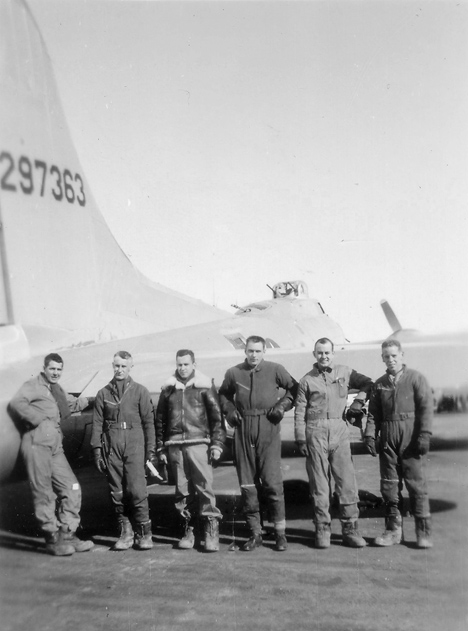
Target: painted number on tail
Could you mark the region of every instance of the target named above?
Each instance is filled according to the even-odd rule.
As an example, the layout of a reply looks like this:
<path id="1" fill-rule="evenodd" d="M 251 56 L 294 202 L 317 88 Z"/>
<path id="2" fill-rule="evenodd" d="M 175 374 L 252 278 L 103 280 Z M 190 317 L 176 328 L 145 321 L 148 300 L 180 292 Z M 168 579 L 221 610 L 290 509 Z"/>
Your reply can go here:
<path id="1" fill-rule="evenodd" d="M 48 192 L 58 201 L 66 200 L 70 204 L 77 203 L 81 206 L 85 206 L 86 200 L 82 178 L 79 173 L 73 174 L 69 169 L 60 169 L 55 165 L 48 166 L 46 162 L 41 160 L 32 160 L 25 156 L 20 156 L 17 162 L 9 152 L 3 151 L 0 155 L 0 188 L 5 191 L 18 192 L 29 195 L 35 192 L 42 197 Z"/>

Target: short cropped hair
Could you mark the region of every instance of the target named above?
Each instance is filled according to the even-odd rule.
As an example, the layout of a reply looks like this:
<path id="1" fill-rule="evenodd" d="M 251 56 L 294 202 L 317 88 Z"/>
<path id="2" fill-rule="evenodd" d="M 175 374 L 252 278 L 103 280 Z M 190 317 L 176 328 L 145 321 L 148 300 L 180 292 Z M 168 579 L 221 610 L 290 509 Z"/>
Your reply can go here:
<path id="1" fill-rule="evenodd" d="M 193 351 L 189 349 L 181 349 L 177 351 L 176 355 L 176 359 L 179 357 L 187 356 L 188 355 L 190 356 L 193 363 L 195 363 L 195 356 Z"/>
<path id="2" fill-rule="evenodd" d="M 133 359 L 131 354 L 129 352 L 125 351 L 118 351 L 114 354 L 114 358 L 117 357 L 119 357 L 126 360 L 131 360 Z"/>
<path id="3" fill-rule="evenodd" d="M 55 353 L 49 353 L 44 359 L 44 367 L 46 367 L 52 362 L 54 362 L 62 364 L 64 363 L 62 358 L 59 354 Z"/>
<path id="4" fill-rule="evenodd" d="M 315 351 L 318 344 L 327 344 L 327 343 L 331 344 L 332 350 L 333 352 L 334 348 L 334 344 L 330 339 L 326 337 L 321 337 L 323 338 L 319 338 L 315 343 L 314 347 L 314 351 Z"/>
<path id="5" fill-rule="evenodd" d="M 254 335 L 252 335 L 247 338 L 246 343 L 246 349 L 249 343 L 249 342 L 256 343 L 260 343 L 263 345 L 263 349 L 267 348 L 266 347 L 266 342 L 264 338 L 260 336 Z"/>
<path id="6" fill-rule="evenodd" d="M 387 348 L 394 346 L 394 347 L 398 348 L 399 351 L 402 351 L 402 347 L 400 342 L 396 339 L 387 339 L 381 344 L 382 351 Z"/>

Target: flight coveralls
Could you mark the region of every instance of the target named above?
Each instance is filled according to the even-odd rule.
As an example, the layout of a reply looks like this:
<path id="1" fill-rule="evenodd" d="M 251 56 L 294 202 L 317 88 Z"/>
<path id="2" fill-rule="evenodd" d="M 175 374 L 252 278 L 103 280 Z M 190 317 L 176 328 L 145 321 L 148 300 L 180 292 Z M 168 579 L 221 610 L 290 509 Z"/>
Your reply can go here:
<path id="1" fill-rule="evenodd" d="M 222 421 L 222 416 L 217 393 L 210 379 L 196 370 L 194 374 L 185 384 L 175 375 L 168 380 L 163 387 L 156 410 L 156 440 L 158 453 L 167 450 L 176 483 L 175 506 L 183 520 L 190 523 L 197 512 L 204 518 L 214 517 L 221 520 L 221 513 L 216 504 L 216 499 L 213 490 L 213 473 L 209 458 L 210 447 L 216 448 L 222 452 L 226 434 Z M 198 511 L 194 505 L 198 495 Z"/>
<path id="2" fill-rule="evenodd" d="M 60 425 L 61 417 L 58 405 L 51 391 L 51 386 L 42 373 L 24 383 L 9 403 L 13 414 L 17 417 L 24 432 L 22 436 L 21 451 L 26 467 L 33 498 L 35 516 L 42 530 L 46 535 L 57 532 L 61 526 L 66 530 L 75 533 L 80 523 L 81 487 L 68 462 L 63 450 L 63 436 Z M 88 399 L 83 397 L 78 399 L 66 393 L 59 385 L 54 385 L 67 400 L 70 412 L 82 411 L 88 404 Z"/>
<path id="3" fill-rule="evenodd" d="M 97 393 L 94 409 L 91 445 L 93 449 L 101 448 L 106 467 L 106 473 L 112 501 L 119 521 L 124 517 L 137 524 L 147 523 L 149 519 L 148 497 L 145 473 L 145 462 L 155 451 L 155 434 L 153 408 L 149 393 L 146 388 L 127 376 L 121 397 L 114 379 Z"/>
<path id="4" fill-rule="evenodd" d="M 377 380 L 372 390 L 369 402 L 369 414 L 364 436 L 377 439 L 381 480 L 381 491 L 386 507 L 386 518 L 399 518 L 400 488 L 402 477 L 408 491 L 411 511 L 415 518 L 427 519 L 430 513 L 425 470 L 427 463 L 427 455 L 421 455 L 417 452 L 416 443 L 421 433 L 431 434 L 433 418 L 433 399 L 431 389 L 425 377 L 416 370 L 409 369 L 404 365 L 402 371 L 394 377 L 388 372 Z"/>
<path id="5" fill-rule="evenodd" d="M 273 407 L 280 407 L 284 413 L 291 409 L 298 385 L 284 367 L 279 364 L 263 360 L 254 369 L 246 361 L 228 370 L 219 392 L 222 410 L 226 416 L 236 408 L 242 419 L 234 433 L 234 448 L 236 468 L 242 495 L 246 520 L 251 532 L 256 535 L 261 533 L 260 506 L 257 487 L 261 487 L 276 531 L 284 533 L 286 523 L 283 482 L 281 468 L 281 443 L 280 424 L 269 420 L 268 413 Z M 280 397 L 280 389 L 286 392 Z"/>
<path id="6" fill-rule="evenodd" d="M 316 362 L 311 371 L 300 380 L 295 405 L 295 442 L 307 445 L 306 469 L 308 474 L 311 494 L 314 505 L 314 520 L 316 524 L 330 524 L 331 520 L 329 509 L 330 490 L 329 470 L 335 481 L 335 489 L 339 499 L 340 509 L 340 519 L 343 524 L 356 522 L 359 516 L 358 501 L 358 490 L 351 455 L 349 432 L 349 426 L 344 416 L 349 389 L 369 394 L 373 380 L 343 365 L 333 365 L 321 371 Z"/>

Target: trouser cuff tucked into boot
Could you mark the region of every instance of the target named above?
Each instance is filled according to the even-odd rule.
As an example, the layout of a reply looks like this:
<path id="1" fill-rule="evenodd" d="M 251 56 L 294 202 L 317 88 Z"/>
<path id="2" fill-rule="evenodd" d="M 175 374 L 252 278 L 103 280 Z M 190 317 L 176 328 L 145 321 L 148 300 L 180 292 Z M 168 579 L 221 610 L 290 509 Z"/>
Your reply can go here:
<path id="1" fill-rule="evenodd" d="M 134 544 L 134 548 L 138 550 L 150 550 L 153 546 L 151 527 L 151 521 L 146 522 L 140 522 L 135 525 Z"/>
<path id="2" fill-rule="evenodd" d="M 178 543 L 178 549 L 191 549 L 194 547 L 195 541 L 194 528 L 189 519 L 186 519 L 184 525 L 184 532 L 182 537 Z"/>
<path id="3" fill-rule="evenodd" d="M 204 522 L 205 544 L 205 552 L 215 552 L 219 550 L 219 520 L 215 517 L 207 517 Z"/>
<path id="4" fill-rule="evenodd" d="M 111 550 L 122 551 L 128 549 L 133 546 L 134 540 L 134 532 L 130 520 L 126 517 L 119 517 L 119 538 L 116 542 L 112 547 Z"/>
<path id="5" fill-rule="evenodd" d="M 402 537 L 402 520 L 401 516 L 391 516 L 385 518 L 385 530 L 381 536 L 375 538 L 374 545 L 382 547 L 386 547 L 391 546 L 395 544 L 400 544 Z"/>

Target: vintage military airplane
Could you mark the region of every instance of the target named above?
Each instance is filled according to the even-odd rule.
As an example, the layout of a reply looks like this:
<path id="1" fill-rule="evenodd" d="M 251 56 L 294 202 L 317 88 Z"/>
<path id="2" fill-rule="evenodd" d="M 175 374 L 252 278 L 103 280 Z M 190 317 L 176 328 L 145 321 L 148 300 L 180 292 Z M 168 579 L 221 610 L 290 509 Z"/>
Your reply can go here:
<path id="1" fill-rule="evenodd" d="M 0 4 L 1 61 L 0 72 L 0 260 L 0 481 L 9 477 L 18 460 L 20 435 L 7 411 L 8 401 L 24 380 L 41 371 L 43 355 L 57 349 L 66 361 L 62 384 L 70 393 L 92 395 L 110 379 L 112 354 L 121 349 L 129 350 L 136 360 L 133 376 L 156 396 L 162 383 L 173 370 L 175 350 L 182 347 L 194 349 L 201 369 L 219 383 L 227 367 L 242 360 L 246 336 L 257 333 L 267 339 L 269 357 L 284 364 L 297 379 L 311 367 L 311 349 L 316 339 L 325 335 L 335 341 L 338 359 L 373 377 L 383 372 L 377 343 L 348 344 L 340 327 L 325 314 L 319 302 L 308 297 L 306 285 L 300 281 L 278 283 L 273 288 L 273 299 L 246 305 L 232 315 L 147 280 L 134 268 L 115 241 L 93 199 L 67 129 L 46 47 L 30 10 L 23 0 L 4 0 Z M 409 362 L 426 373 L 434 387 L 466 390 L 468 335 L 424 337 L 408 331 L 402 333 Z M 82 457 L 89 439 L 91 416 L 87 414 L 73 416 L 63 428 L 67 453 L 72 457 Z"/>

